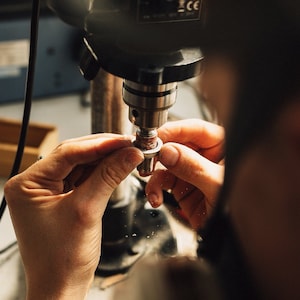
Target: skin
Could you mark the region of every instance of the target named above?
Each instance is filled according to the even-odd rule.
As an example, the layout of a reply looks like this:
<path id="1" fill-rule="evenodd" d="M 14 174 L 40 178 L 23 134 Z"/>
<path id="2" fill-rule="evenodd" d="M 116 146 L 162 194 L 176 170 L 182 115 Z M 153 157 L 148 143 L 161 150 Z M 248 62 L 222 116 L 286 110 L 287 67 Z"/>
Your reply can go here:
<path id="1" fill-rule="evenodd" d="M 101 134 L 65 141 L 48 156 L 39 161 L 22 173 L 9 180 L 5 186 L 5 193 L 18 241 L 24 265 L 27 283 L 27 300 L 36 299 L 84 299 L 94 276 L 94 272 L 100 257 L 102 217 L 110 195 L 117 186 L 144 158 L 138 149 L 131 147 L 131 139 L 117 135 Z M 158 158 L 167 169 L 156 172 L 150 180 L 146 191 L 150 202 L 155 208 L 162 203 L 162 189 L 171 189 L 194 229 L 203 225 L 213 206 L 223 178 L 223 166 L 219 164 L 223 157 L 224 131 L 222 127 L 199 120 L 190 120 L 166 125 L 159 129 L 159 135 L 165 143 Z"/>
<path id="2" fill-rule="evenodd" d="M 204 99 L 215 109 L 220 123 L 226 128 L 227 128 L 230 120 L 236 92 L 236 89 L 239 84 L 239 75 L 237 70 L 234 64 L 228 59 L 220 55 L 211 55 L 206 57 L 204 64 L 203 70 L 200 76 L 200 90 Z"/>
<path id="3" fill-rule="evenodd" d="M 300 193 L 299 189 L 300 167 L 300 92 L 291 99 L 286 99 L 286 106 L 270 125 L 266 135 L 257 141 L 244 155 L 236 172 L 228 199 L 227 209 L 250 271 L 262 294 L 263 299 L 300 299 L 300 261 L 299 257 L 300 249 L 299 237 L 300 233 Z M 162 138 L 166 143 L 159 157 L 160 161 L 168 170 L 159 172 L 152 177 L 146 190 L 153 206 L 158 206 L 162 201 L 160 189 L 171 189 L 175 197 L 185 212 L 193 228 L 197 228 L 203 225 L 213 206 L 222 177 L 222 173 L 216 164 L 221 157 L 222 133 L 202 135 L 201 124 L 189 124 L 187 120 L 185 124 L 168 124 L 161 129 L 160 134 Z M 202 89 L 209 101 L 213 103 L 222 118 L 222 123 L 226 125 L 230 121 L 231 110 L 235 96 L 235 89 L 238 85 L 238 76 L 233 64 L 220 57 L 211 57 L 203 74 Z M 181 202 L 181 192 L 188 188 L 188 196 Z M 209 133 L 219 131 L 209 126 L 207 128 Z M 211 149 L 217 156 L 210 156 Z"/>
<path id="4" fill-rule="evenodd" d="M 223 181 L 224 169 L 223 165 L 224 151 L 224 137 L 225 133 L 223 127 L 201 120 L 184 120 L 179 122 L 167 123 L 158 130 L 160 138 L 165 143 L 160 152 L 159 156 L 159 160 L 166 169 L 156 171 L 150 179 L 146 188 L 146 192 L 149 202 L 153 207 L 157 207 L 161 205 L 163 201 L 162 196 L 162 190 L 171 190 L 187 218 L 192 228 L 196 230 L 203 227 L 213 208 L 219 191 Z M 234 65 L 227 58 L 220 56 L 212 56 L 206 58 L 203 71 L 200 80 L 200 88 L 204 97 L 216 110 L 222 124 L 226 127 L 230 119 L 231 111 L 238 83 L 238 73 Z"/>
<path id="5" fill-rule="evenodd" d="M 101 219 L 108 200 L 114 189 L 143 159 L 141 152 L 132 147 L 129 138 L 104 134 L 66 141 L 45 158 L 35 164 L 27 170 L 8 181 L 5 187 L 5 193 L 17 236 L 25 269 L 28 290 L 27 299 L 84 299 L 93 278 L 100 254 L 101 238 Z M 299 125 L 300 113 L 299 96 L 294 101 L 289 101 L 286 108 L 270 127 L 268 135 L 249 148 L 236 172 L 228 202 L 228 210 L 248 264 L 254 277 L 267 299 L 300 299 L 299 285 L 300 271 L 299 214 L 300 129 Z M 155 208 L 162 203 L 162 189 L 171 190 L 190 222 L 193 229 L 201 227 L 212 209 L 223 178 L 223 169 L 222 165 L 224 133 L 223 128 L 198 120 L 191 120 L 166 125 L 159 129 L 159 135 L 165 143 L 158 159 L 167 169 L 156 171 L 145 189 L 150 202 Z M 239 82 L 233 65 L 218 58 L 218 64 L 211 60 L 209 64 L 215 66 L 205 76 L 203 90 L 209 99 L 212 94 L 212 101 L 218 111 L 222 112 L 223 124 L 228 124 L 235 88 Z M 217 92 L 212 82 L 216 84 Z"/>
<path id="6" fill-rule="evenodd" d="M 257 142 L 243 157 L 243 164 L 239 165 L 233 184 L 228 203 L 228 209 L 250 269 L 253 275 L 264 294 L 265 299 L 300 299 L 300 279 L 300 244 L 299 240 L 300 232 L 300 192 L 299 188 L 300 178 L 300 128 L 299 124 L 300 112 L 300 94 L 294 101 L 290 102 L 271 126 L 267 136 Z"/>
<path id="7" fill-rule="evenodd" d="M 27 287 L 27 299 L 84 299 L 90 285 L 94 277 L 94 272 L 99 261 L 101 241 L 101 220 L 110 195 L 117 186 L 143 159 L 142 153 L 132 146 L 129 138 L 114 135 L 102 134 L 67 141 L 58 146 L 49 156 L 37 162 L 24 172 L 9 180 L 5 186 L 5 193 L 18 241 L 26 275 Z"/>
<path id="8" fill-rule="evenodd" d="M 146 187 L 146 194 L 150 203 L 154 207 L 159 207 L 163 202 L 163 197 L 162 190 L 170 190 L 179 204 L 187 218 L 192 228 L 197 229 L 203 226 L 207 217 L 211 213 L 216 198 L 223 180 L 223 173 L 224 169 L 223 165 L 219 164 L 223 156 L 223 150 L 224 132 L 223 128 L 217 125 L 196 119 L 168 123 L 159 129 L 159 135 L 165 144 L 162 148 L 159 155 L 159 161 L 167 168 L 158 170 L 151 177 Z"/>

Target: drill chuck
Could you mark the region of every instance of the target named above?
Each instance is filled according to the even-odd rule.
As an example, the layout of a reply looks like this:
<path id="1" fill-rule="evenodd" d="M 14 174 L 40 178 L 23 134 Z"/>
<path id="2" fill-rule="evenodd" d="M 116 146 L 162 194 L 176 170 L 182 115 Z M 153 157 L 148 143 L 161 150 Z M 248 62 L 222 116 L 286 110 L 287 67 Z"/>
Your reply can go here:
<path id="1" fill-rule="evenodd" d="M 141 128 L 157 128 L 164 124 L 167 120 L 168 114 L 168 109 L 174 104 L 176 100 L 177 88 L 177 83 L 171 83 L 159 85 L 147 85 L 136 83 L 131 81 L 125 80 L 123 86 L 123 97 L 124 101 L 129 107 L 129 120 L 135 125 Z"/>
<path id="2" fill-rule="evenodd" d="M 172 83 L 157 85 L 146 85 L 137 83 L 127 80 L 125 80 L 123 84 L 123 97 L 124 101 L 129 107 L 129 120 L 138 127 L 136 134 L 136 139 L 133 144 L 142 151 L 145 159 L 142 164 L 137 167 L 139 174 L 144 177 L 151 175 L 154 170 L 157 158 L 157 155 L 162 146 L 162 142 L 157 135 L 157 129 L 167 121 L 168 115 L 168 109 L 176 102 L 177 87 L 177 83 Z"/>

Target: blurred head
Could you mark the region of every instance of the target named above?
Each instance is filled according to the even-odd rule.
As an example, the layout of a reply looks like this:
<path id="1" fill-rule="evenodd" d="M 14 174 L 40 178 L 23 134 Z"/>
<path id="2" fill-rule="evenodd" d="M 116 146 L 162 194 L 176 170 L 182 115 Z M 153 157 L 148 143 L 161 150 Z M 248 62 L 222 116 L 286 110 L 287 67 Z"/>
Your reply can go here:
<path id="1" fill-rule="evenodd" d="M 293 299 L 299 296 L 300 263 L 299 259 L 300 243 L 296 242 L 300 234 L 300 224 L 299 220 L 300 208 L 300 88 L 300 5 L 298 1 L 270 1 L 230 1 L 209 0 L 208 5 L 208 42 L 204 50 L 206 60 L 203 78 L 203 92 L 214 104 L 226 128 L 226 167 L 224 184 L 217 208 L 218 213 L 229 214 L 251 273 L 266 294 L 272 299 Z"/>

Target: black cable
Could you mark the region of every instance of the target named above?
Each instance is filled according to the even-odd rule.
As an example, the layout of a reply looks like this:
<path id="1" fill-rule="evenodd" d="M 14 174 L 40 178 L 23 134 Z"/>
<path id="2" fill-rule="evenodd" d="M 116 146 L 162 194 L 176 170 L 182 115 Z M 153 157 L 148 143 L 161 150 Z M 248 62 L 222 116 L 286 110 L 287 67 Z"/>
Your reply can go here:
<path id="1" fill-rule="evenodd" d="M 4 248 L 0 250 L 0 255 L 4 254 L 5 253 L 12 248 L 17 244 L 17 241 L 15 241 L 13 242 Z"/>
<path id="2" fill-rule="evenodd" d="M 40 8 L 40 0 L 33 0 L 32 5 L 31 21 L 30 36 L 30 47 L 28 67 L 27 74 L 26 82 L 25 95 L 23 115 L 23 119 L 19 139 L 18 146 L 14 162 L 9 178 L 15 176 L 19 171 L 22 159 L 25 146 L 28 127 L 30 116 L 32 100 L 33 89 L 34 83 L 34 74 L 37 52 L 38 31 Z M 5 211 L 6 205 L 5 195 L 4 195 L 1 203 L 0 210 L 0 221 Z"/>

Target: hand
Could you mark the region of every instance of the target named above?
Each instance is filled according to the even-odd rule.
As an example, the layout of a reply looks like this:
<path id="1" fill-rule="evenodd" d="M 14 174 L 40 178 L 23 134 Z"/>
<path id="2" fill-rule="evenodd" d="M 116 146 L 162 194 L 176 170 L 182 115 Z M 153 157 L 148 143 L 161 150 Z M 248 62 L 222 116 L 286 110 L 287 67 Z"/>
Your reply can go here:
<path id="1" fill-rule="evenodd" d="M 142 153 L 131 145 L 130 139 L 118 135 L 108 134 L 100 134 L 81 138 L 68 140 L 60 145 L 48 156 L 34 164 L 25 171 L 9 180 L 5 186 L 5 194 L 18 240 L 21 254 L 25 269 L 28 290 L 26 299 L 84 299 L 91 282 L 100 257 L 101 237 L 101 219 L 105 210 L 110 195 L 117 186 L 143 159 Z"/>
<path id="2" fill-rule="evenodd" d="M 146 194 L 150 203 L 153 207 L 157 207 L 161 205 L 163 201 L 163 197 L 162 190 L 170 190 L 193 228 L 197 229 L 203 226 L 208 214 L 211 212 L 220 187 L 223 181 L 223 176 L 224 168 L 220 163 L 223 157 L 224 132 L 222 127 L 202 120 L 193 119 L 189 120 L 178 121 L 166 124 L 159 129 L 159 135 L 164 143 L 159 155 L 159 161 L 168 169 L 164 170 L 156 170 L 146 186 Z"/>

